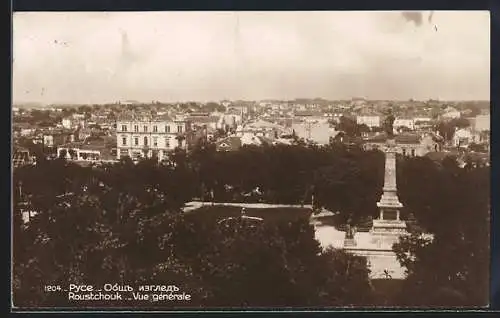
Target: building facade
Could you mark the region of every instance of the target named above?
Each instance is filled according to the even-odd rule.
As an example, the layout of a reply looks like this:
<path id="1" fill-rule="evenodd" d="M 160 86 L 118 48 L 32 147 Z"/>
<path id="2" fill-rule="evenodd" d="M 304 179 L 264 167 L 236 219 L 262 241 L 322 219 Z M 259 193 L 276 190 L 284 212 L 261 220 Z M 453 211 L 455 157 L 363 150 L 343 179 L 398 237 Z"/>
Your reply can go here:
<path id="1" fill-rule="evenodd" d="M 381 123 L 380 116 L 373 115 L 370 115 L 366 116 L 357 116 L 356 119 L 357 124 L 360 125 L 364 124 L 371 128 L 374 127 L 380 127 Z"/>
<path id="2" fill-rule="evenodd" d="M 411 130 L 414 130 L 415 128 L 415 122 L 413 118 L 409 118 L 399 117 L 397 118 L 396 118 L 393 124 L 393 125 L 396 129 L 400 127 L 405 127 Z"/>
<path id="3" fill-rule="evenodd" d="M 188 120 L 173 119 L 167 116 L 151 117 L 129 117 L 121 117 L 117 122 L 116 134 L 117 142 L 117 159 L 129 157 L 135 160 L 141 158 L 150 158 L 155 157 L 159 160 L 166 159 L 169 153 L 178 148 L 186 149 L 191 139 L 191 126 Z"/>
<path id="4" fill-rule="evenodd" d="M 478 132 L 485 131 L 489 131 L 490 129 L 490 120 L 491 122 L 490 115 L 488 114 L 484 115 L 477 115 L 474 120 L 473 124 L 474 130 Z"/>
<path id="5" fill-rule="evenodd" d="M 395 135 L 395 142 L 394 151 L 401 155 L 411 157 L 420 157 L 424 156 L 430 152 L 437 152 L 442 151 L 443 146 L 443 142 L 442 138 L 436 135 L 428 133 L 422 135 L 411 133 L 403 133 Z M 387 140 L 387 136 L 383 133 L 371 138 L 364 140 L 363 148 L 366 150 L 383 149 Z"/>

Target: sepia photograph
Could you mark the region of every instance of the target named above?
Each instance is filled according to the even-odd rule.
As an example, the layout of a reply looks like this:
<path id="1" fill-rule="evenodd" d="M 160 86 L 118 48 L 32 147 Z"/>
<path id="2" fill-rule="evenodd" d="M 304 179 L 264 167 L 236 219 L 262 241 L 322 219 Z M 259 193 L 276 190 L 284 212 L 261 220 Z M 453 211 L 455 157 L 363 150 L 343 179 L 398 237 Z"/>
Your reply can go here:
<path id="1" fill-rule="evenodd" d="M 489 11 L 196 11 L 104 12 L 14 12 L 12 20 L 12 105 L 11 109 L 12 217 L 11 307 L 15 310 L 88 310 L 111 309 L 176 311 L 303 309 L 324 310 L 370 308 L 404 309 L 447 308 L 488 308 L 490 300 L 490 17 Z"/>

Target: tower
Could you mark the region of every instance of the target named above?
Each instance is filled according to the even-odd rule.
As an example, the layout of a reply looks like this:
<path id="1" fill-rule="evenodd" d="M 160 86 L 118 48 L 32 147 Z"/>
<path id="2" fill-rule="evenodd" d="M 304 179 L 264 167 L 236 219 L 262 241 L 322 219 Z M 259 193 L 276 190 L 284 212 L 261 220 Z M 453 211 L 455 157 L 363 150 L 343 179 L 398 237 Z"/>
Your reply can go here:
<path id="1" fill-rule="evenodd" d="M 380 210 L 379 218 L 374 220 L 371 232 L 373 242 L 378 246 L 391 248 L 394 243 L 398 241 L 399 236 L 406 233 L 406 223 L 400 219 L 400 210 L 403 206 L 397 195 L 396 168 L 396 144 L 394 138 L 389 138 L 386 143 L 385 156 L 385 169 L 383 193 L 380 200 L 377 204 Z"/>

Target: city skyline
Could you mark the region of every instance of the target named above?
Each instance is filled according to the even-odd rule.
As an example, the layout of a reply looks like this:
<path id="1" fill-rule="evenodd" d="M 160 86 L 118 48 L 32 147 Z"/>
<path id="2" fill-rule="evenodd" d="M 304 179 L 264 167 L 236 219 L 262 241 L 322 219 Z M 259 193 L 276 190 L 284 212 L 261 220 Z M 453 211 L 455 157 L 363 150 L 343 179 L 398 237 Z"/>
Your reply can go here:
<path id="1" fill-rule="evenodd" d="M 485 11 L 394 12 L 185 12 L 15 13 L 13 21 L 13 102 L 96 104 L 128 100 L 173 102 L 181 101 L 258 100 L 270 99 L 287 100 L 304 97 L 337 100 L 359 97 L 376 100 L 429 100 L 490 100 L 490 48 L 489 13 Z"/>

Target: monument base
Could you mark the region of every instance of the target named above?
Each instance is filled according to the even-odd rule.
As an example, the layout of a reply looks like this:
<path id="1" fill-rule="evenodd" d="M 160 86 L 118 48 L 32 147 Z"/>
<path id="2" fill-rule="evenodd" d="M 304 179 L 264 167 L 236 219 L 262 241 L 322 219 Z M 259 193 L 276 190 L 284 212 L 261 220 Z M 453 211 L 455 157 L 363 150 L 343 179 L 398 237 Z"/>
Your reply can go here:
<path id="1" fill-rule="evenodd" d="M 408 233 L 406 229 L 406 222 L 399 220 L 373 220 L 373 226 L 370 232 L 372 239 L 372 243 L 380 247 L 391 249 L 393 244 L 399 241 L 399 237 Z"/>
<path id="2" fill-rule="evenodd" d="M 357 244 L 355 239 L 345 239 L 344 242 L 344 247 L 355 247 Z"/>

